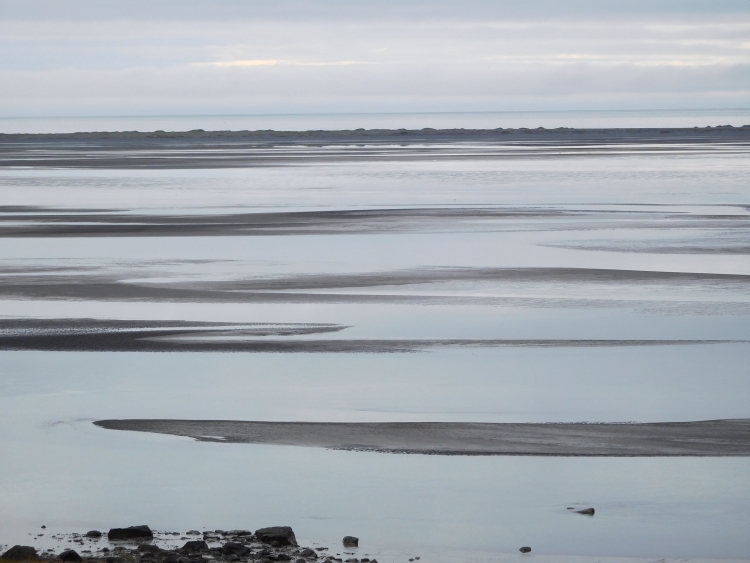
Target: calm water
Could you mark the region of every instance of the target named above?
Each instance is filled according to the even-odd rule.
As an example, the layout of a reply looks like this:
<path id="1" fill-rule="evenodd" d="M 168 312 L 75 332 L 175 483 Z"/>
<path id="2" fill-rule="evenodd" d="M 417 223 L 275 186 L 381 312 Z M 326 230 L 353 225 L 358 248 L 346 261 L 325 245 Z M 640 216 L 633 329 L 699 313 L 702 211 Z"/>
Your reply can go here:
<path id="1" fill-rule="evenodd" d="M 0 265 L 3 287 L 18 279 L 24 288 L 1 294 L 0 313 L 5 318 L 77 318 L 339 324 L 340 332 L 301 338 L 360 339 L 655 339 L 676 341 L 662 346 L 444 349 L 402 354 L 0 352 L 0 524 L 5 542 L 29 541 L 28 533 L 46 523 L 50 532 L 147 523 L 158 529 L 243 528 L 291 524 L 300 538 L 335 545 L 345 533 L 361 537 L 361 550 L 387 562 L 421 554 L 424 561 L 461 560 L 492 561 L 527 544 L 542 555 L 748 559 L 750 555 L 750 461 L 746 459 L 638 459 L 451 457 L 340 452 L 304 448 L 197 443 L 187 439 L 101 430 L 90 423 L 100 418 L 169 418 L 326 421 L 670 421 L 750 417 L 749 343 L 696 343 L 691 340 L 750 340 L 750 160 L 746 151 L 678 150 L 666 155 L 625 154 L 591 157 L 468 161 L 331 163 L 242 169 L 170 171 L 6 170 L 0 172 L 2 206 L 42 206 L 51 214 L 80 208 L 135 216 L 399 208 L 493 209 L 509 211 L 503 216 L 458 215 L 442 219 L 384 218 L 368 225 L 348 224 L 334 231 L 256 236 L 0 238 Z M 115 289 L 219 287 L 236 298 L 125 300 Z M 577 269 L 566 275 L 487 276 L 487 270 L 540 268 Z M 73 300 L 59 291 L 66 282 L 92 291 Z M 566 506 L 596 506 L 594 519 L 569 514 Z M 262 298 L 231 283 L 260 284 L 272 294 Z M 587 274 L 590 268 L 619 271 L 609 280 Z M 4 209 L 21 225 L 28 221 L 17 209 Z M 116 288 L 105 298 L 93 289 Z"/>

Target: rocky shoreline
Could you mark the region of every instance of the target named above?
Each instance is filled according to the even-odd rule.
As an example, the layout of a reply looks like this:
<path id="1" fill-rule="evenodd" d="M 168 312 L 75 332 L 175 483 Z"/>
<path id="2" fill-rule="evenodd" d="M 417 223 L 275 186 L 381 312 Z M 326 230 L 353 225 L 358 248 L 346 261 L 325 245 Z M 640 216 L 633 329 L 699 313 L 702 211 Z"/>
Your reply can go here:
<path id="1" fill-rule="evenodd" d="M 94 563 L 266 563 L 281 561 L 292 561 L 296 563 L 309 563 L 315 561 L 337 563 L 378 563 L 376 559 L 369 558 L 366 554 L 360 558 L 354 556 L 360 540 L 353 536 L 344 536 L 340 553 L 333 554 L 329 547 L 308 547 L 300 546 L 291 527 L 281 526 L 262 528 L 255 531 L 241 530 L 188 531 L 184 534 L 177 532 L 153 532 L 146 524 L 124 528 L 114 528 L 105 533 L 95 530 L 82 534 L 52 534 L 52 538 L 58 540 L 65 548 L 40 550 L 31 546 L 15 545 L 0 555 L 0 559 L 18 561 L 63 561 L 67 563 L 80 563 L 84 561 Z M 176 540 L 183 542 L 181 546 L 173 544 Z"/>

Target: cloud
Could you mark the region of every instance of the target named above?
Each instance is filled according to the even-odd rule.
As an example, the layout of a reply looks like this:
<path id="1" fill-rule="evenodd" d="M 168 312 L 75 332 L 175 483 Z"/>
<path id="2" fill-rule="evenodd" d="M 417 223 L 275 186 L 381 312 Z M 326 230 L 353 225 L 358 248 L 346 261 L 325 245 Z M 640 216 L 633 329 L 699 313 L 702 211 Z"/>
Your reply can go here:
<path id="1" fill-rule="evenodd" d="M 441 1 L 353 2 L 330 0 L 255 2 L 220 0 L 212 4 L 212 17 L 199 18 L 207 3 L 184 0 L 184 10 L 169 10 L 170 2 L 101 3 L 70 0 L 69 10 L 58 10 L 53 4 L 29 0 L 30 6 L 48 6 L 47 20 L 26 7 L 0 16 L 0 112 L 6 115 L 27 115 L 90 111 L 113 114 L 187 111 L 199 113 L 273 111 L 292 113 L 315 111 L 482 111 L 516 109 L 657 108 L 750 106 L 750 48 L 750 3 L 729 1 L 706 2 L 590 2 L 583 0 L 513 2 L 470 0 L 461 3 Z"/>
<path id="2" fill-rule="evenodd" d="M 228 61 L 206 62 L 192 63 L 192 66 L 238 67 L 272 66 L 277 64 L 281 65 L 298 66 L 345 66 L 363 64 L 377 64 L 360 61 L 304 61 L 286 60 L 264 59 L 251 59 L 247 60 L 234 60 Z"/>

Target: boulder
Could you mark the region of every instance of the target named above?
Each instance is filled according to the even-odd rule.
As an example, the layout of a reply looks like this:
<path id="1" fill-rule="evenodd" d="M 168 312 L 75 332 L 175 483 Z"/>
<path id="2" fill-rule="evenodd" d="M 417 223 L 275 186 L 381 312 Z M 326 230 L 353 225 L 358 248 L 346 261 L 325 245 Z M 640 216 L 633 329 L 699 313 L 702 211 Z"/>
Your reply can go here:
<path id="1" fill-rule="evenodd" d="M 248 553 L 250 549 L 244 545 L 240 543 L 234 542 L 227 542 L 221 547 L 221 552 L 227 555 L 233 555 L 242 556 Z"/>
<path id="2" fill-rule="evenodd" d="M 96 530 L 90 530 L 92 531 L 88 531 L 85 535 L 85 537 L 99 539 L 97 538 L 101 538 L 102 534 L 100 531 Z"/>
<path id="3" fill-rule="evenodd" d="M 522 547 L 518 550 L 522 553 L 527 553 L 531 552 L 531 548 L 527 546 L 523 546 L 525 547 Z"/>
<path id="4" fill-rule="evenodd" d="M 195 530 L 190 530 L 186 532 L 186 535 L 202 535 L 199 531 Z"/>
<path id="5" fill-rule="evenodd" d="M 348 547 L 349 548 L 354 547 L 358 547 L 358 544 L 359 538 L 351 536 L 345 536 L 342 541 L 344 547 Z"/>
<path id="6" fill-rule="evenodd" d="M 206 542 L 202 540 L 190 540 L 183 545 L 182 550 L 186 552 L 197 552 L 208 551 L 209 548 Z"/>
<path id="7" fill-rule="evenodd" d="M 114 528 L 109 530 L 108 535 L 108 540 L 113 541 L 142 540 L 153 539 L 153 534 L 150 528 L 144 524 L 139 526 L 133 526 L 126 528 Z"/>
<path id="8" fill-rule="evenodd" d="M 297 546 L 297 543 L 295 535 L 291 527 L 285 526 L 278 526 L 276 527 L 269 527 L 256 530 L 255 535 L 258 541 L 270 544 L 275 541 L 282 546 Z"/>
<path id="9" fill-rule="evenodd" d="M 593 508 L 585 508 L 587 509 L 577 510 L 576 513 L 585 515 L 589 515 L 593 516 L 595 513 L 595 509 Z"/>
<path id="10" fill-rule="evenodd" d="M 291 556 L 285 553 L 279 553 L 278 555 L 277 553 L 276 560 L 279 561 L 291 561 Z"/>
<path id="11" fill-rule="evenodd" d="M 83 561 L 82 557 L 74 550 L 70 549 L 62 552 L 58 557 L 62 561 L 73 563 L 79 563 Z"/>
<path id="12" fill-rule="evenodd" d="M 317 555 L 314 550 L 313 550 L 309 548 L 304 548 L 306 549 L 301 550 L 299 554 L 301 557 L 310 558 L 317 558 Z"/>
<path id="13" fill-rule="evenodd" d="M 27 559 L 37 559 L 37 551 L 34 547 L 28 546 L 15 545 L 3 554 L 1 558 L 5 559 L 22 560 Z"/>
<path id="14" fill-rule="evenodd" d="M 158 553 L 162 551 L 157 545 L 149 544 L 142 544 L 138 546 L 138 552 L 154 553 Z"/>

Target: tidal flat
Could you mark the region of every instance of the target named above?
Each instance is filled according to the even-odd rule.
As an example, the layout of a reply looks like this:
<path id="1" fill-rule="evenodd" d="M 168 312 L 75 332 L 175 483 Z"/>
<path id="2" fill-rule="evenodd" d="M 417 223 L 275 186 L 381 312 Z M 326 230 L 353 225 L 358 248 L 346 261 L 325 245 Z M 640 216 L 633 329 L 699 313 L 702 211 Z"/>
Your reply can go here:
<path id="1" fill-rule="evenodd" d="M 565 561 L 577 558 L 742 559 L 749 553 L 750 492 L 747 423 L 750 416 L 750 127 L 676 129 L 117 133 L 0 136 L 0 407 L 1 543 L 45 542 L 38 527 L 59 533 L 146 523 L 159 530 L 255 529 L 270 524 L 290 525 L 303 541 L 338 542 L 351 532 L 378 561 L 517 561 L 519 546 L 530 545 L 535 560 Z M 527 433 L 511 453 L 498 432 L 511 426 Z M 567 510 L 595 506 L 593 518 Z M 477 447 L 477 431 L 496 433 Z"/>

